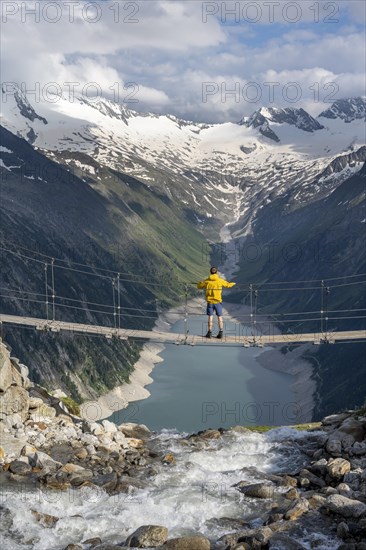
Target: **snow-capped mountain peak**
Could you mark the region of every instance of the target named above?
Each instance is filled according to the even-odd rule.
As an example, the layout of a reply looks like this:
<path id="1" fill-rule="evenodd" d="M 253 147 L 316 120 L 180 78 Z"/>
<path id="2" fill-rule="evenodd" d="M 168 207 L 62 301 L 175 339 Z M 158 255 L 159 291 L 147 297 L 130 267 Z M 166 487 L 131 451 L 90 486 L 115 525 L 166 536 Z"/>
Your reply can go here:
<path id="1" fill-rule="evenodd" d="M 71 170 L 76 170 L 88 182 L 92 176 L 97 187 L 102 181 L 101 172 L 111 170 L 129 175 L 183 205 L 201 223 L 216 217 L 225 220 L 248 216 L 247 223 L 249 229 L 256 210 L 291 188 L 294 202 L 314 200 L 320 193 L 327 194 L 359 168 L 366 159 L 363 120 L 357 119 L 348 124 L 341 118 L 322 118 L 323 126 L 303 109 L 263 107 L 239 123 L 206 124 L 187 121 L 168 114 L 138 113 L 105 98 L 75 98 L 59 97 L 54 101 L 36 103 L 34 109 L 26 97 L 9 95 L 2 107 L 2 125 L 15 135 L 25 138 L 47 156 L 64 164 Z M 12 171 L 16 163 L 7 150 L 0 154 L 0 163 L 7 172 Z"/>
<path id="2" fill-rule="evenodd" d="M 25 118 L 32 122 L 39 120 L 43 122 L 46 126 L 49 122 L 43 117 L 38 114 L 37 113 L 28 100 L 25 94 L 20 91 L 22 90 L 18 89 L 14 93 L 14 99 L 20 114 Z M 4 89 L 2 89 L 3 98 L 2 101 L 2 111 L 5 104 L 7 100 L 7 95 Z"/>
<path id="3" fill-rule="evenodd" d="M 366 97 L 354 97 L 356 98 L 340 99 L 335 102 L 327 109 L 321 113 L 318 118 L 324 117 L 330 119 L 340 119 L 347 123 L 352 122 L 358 119 L 366 119 Z"/>
<path id="4" fill-rule="evenodd" d="M 269 121 L 267 117 L 268 109 L 262 108 L 252 114 L 249 118 L 245 118 L 240 121 L 239 124 L 247 127 L 257 129 L 263 136 L 276 142 L 279 142 L 280 140 L 274 131 L 269 127 Z"/>
<path id="5" fill-rule="evenodd" d="M 95 109 L 101 113 L 101 114 L 113 119 L 121 120 L 126 124 L 128 124 L 128 119 L 134 116 L 137 116 L 138 113 L 128 109 L 125 106 L 102 97 L 98 97 L 96 101 L 92 99 L 86 98 L 81 96 L 76 99 L 80 102 L 78 103 L 84 104 Z"/>
<path id="6" fill-rule="evenodd" d="M 280 140 L 274 131 L 269 125 L 270 123 L 281 124 L 288 124 L 306 132 L 312 132 L 325 128 L 321 124 L 302 108 L 298 109 L 289 107 L 285 108 L 267 107 L 262 107 L 253 113 L 249 119 L 244 119 L 238 124 L 243 124 L 249 127 L 258 128 L 261 133 L 267 137 L 276 141 Z"/>
<path id="7" fill-rule="evenodd" d="M 303 109 L 263 107 L 238 123 L 207 124 L 188 121 L 166 114 L 140 113 L 105 98 L 74 97 L 72 102 L 68 97 L 58 97 L 56 101 L 45 101 L 34 104 L 25 97 L 8 95 L 2 106 L 2 125 L 19 137 L 23 137 L 49 155 L 62 155 L 67 165 L 74 154 L 85 167 L 85 171 L 89 173 L 87 157 L 103 166 L 137 177 L 151 185 L 167 185 L 156 174 L 169 173 L 169 181 L 185 176 L 196 189 L 195 194 L 197 202 L 203 202 L 197 198 L 203 192 L 202 183 L 207 191 L 219 185 L 226 205 L 232 207 L 234 203 L 226 197 L 235 185 L 252 186 L 258 179 L 265 180 L 267 188 L 275 188 L 295 181 L 299 184 L 306 178 L 308 182 L 325 169 L 338 156 L 357 152 L 365 143 L 363 120 L 357 119 L 347 125 L 342 118 L 316 120 Z M 363 161 L 363 156 L 356 159 L 357 163 Z"/>

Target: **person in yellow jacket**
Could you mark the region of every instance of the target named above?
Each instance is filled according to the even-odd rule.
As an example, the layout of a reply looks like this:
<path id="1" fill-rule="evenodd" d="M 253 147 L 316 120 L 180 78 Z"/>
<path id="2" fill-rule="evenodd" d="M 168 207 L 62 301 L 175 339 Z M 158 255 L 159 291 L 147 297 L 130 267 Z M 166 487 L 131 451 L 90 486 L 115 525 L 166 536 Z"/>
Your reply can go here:
<path id="1" fill-rule="evenodd" d="M 211 267 L 210 272 L 210 276 L 203 281 L 197 282 L 197 289 L 206 289 L 206 294 L 207 308 L 206 312 L 208 316 L 208 331 L 206 335 L 207 339 L 212 337 L 213 319 L 214 311 L 217 314 L 219 327 L 219 331 L 217 338 L 223 338 L 223 328 L 222 305 L 222 288 L 232 288 L 237 283 L 227 281 L 219 277 L 216 267 Z"/>

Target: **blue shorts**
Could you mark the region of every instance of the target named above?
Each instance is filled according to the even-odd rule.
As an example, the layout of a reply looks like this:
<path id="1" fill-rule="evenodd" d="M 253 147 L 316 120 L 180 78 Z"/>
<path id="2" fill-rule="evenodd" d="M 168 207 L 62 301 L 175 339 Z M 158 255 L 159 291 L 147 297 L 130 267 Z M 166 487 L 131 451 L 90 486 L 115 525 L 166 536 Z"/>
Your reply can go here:
<path id="1" fill-rule="evenodd" d="M 218 317 L 222 316 L 222 303 L 213 304 L 211 303 L 207 303 L 207 309 L 206 311 L 207 315 L 211 316 L 215 314 L 214 313 L 215 311 Z"/>

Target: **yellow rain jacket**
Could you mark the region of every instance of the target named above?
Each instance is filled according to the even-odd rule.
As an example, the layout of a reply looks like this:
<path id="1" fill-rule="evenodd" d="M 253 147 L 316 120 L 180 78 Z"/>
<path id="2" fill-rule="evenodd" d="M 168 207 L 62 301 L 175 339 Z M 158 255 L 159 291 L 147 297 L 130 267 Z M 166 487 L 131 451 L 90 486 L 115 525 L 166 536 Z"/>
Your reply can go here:
<path id="1" fill-rule="evenodd" d="M 236 283 L 232 282 L 227 282 L 226 280 L 222 279 L 216 274 L 211 274 L 208 278 L 203 281 L 197 283 L 197 289 L 206 289 L 206 299 L 208 303 L 216 304 L 221 303 L 222 299 L 222 288 L 229 288 L 233 287 Z"/>

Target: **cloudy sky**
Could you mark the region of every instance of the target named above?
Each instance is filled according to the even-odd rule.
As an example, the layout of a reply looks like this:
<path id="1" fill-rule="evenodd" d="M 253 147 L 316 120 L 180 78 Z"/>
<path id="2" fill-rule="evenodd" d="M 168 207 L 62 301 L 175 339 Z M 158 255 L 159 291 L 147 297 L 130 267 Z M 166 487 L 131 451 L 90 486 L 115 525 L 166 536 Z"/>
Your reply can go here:
<path id="1" fill-rule="evenodd" d="M 29 92 L 39 87 L 41 99 L 45 100 L 55 91 L 91 96 L 98 95 L 114 99 L 134 110 L 173 114 L 186 119 L 205 122 L 236 121 L 263 105 L 303 107 L 315 115 L 336 99 L 365 94 L 365 0 L 310 0 L 202 1 L 198 0 L 62 1 L 23 2 L 2 0 L 2 42 L 1 55 L 2 83 L 22 83 Z"/>

